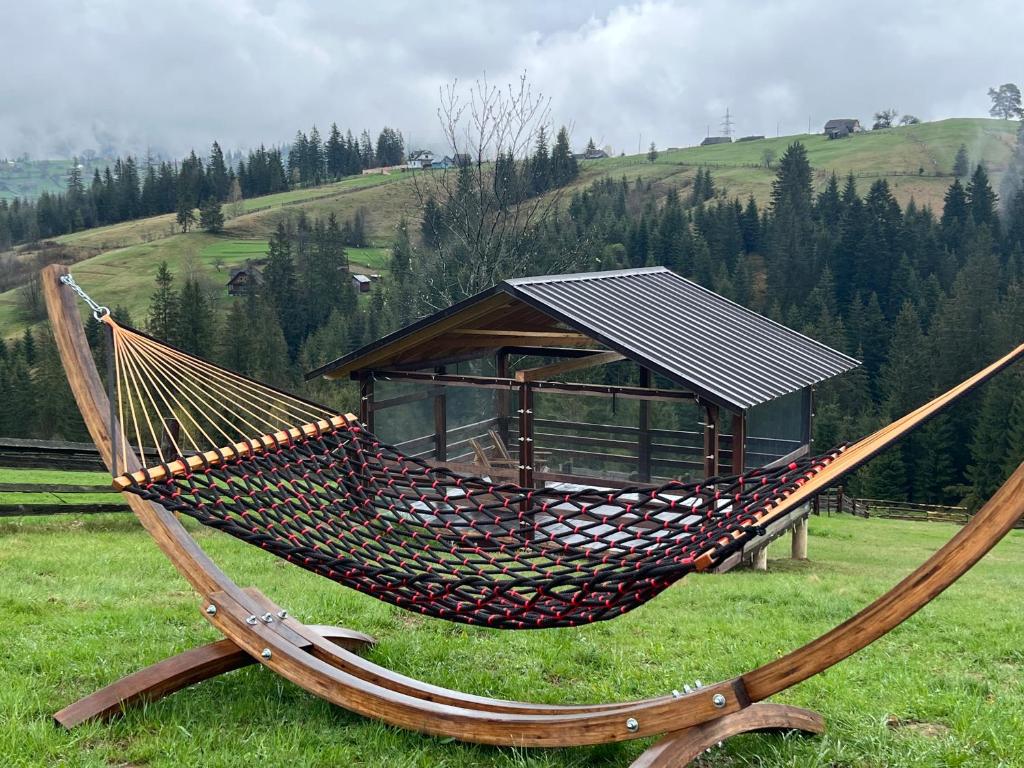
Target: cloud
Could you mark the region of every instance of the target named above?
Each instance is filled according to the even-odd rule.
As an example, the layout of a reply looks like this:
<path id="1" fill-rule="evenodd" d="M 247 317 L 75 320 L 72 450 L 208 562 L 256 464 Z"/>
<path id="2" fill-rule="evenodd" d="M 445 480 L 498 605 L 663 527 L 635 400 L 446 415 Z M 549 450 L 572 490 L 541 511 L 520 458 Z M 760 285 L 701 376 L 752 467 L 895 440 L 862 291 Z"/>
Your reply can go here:
<path id="1" fill-rule="evenodd" d="M 37 157 L 63 155 L 89 148 L 179 155 L 194 147 L 202 153 L 215 137 L 227 148 L 279 143 L 315 123 L 324 131 L 332 121 L 355 130 L 397 126 L 417 146 L 439 142 L 436 113 L 439 87 L 455 78 L 468 82 L 486 72 L 492 82 L 512 82 L 523 71 L 551 98 L 555 120 L 574 125 L 574 142 L 581 145 L 589 136 L 629 153 L 652 140 L 662 147 L 692 144 L 717 127 L 727 106 L 740 134 L 798 133 L 838 115 L 868 119 L 878 108 L 894 106 L 925 119 L 986 114 L 988 86 L 1024 78 L 1024 53 L 1017 38 L 1024 25 L 1024 6 L 1010 2 L 938 3 L 910 0 L 898 4 L 869 0 L 844 4 L 789 0 L 772 3 L 732 0 L 709 2 L 575 3 L 505 0 L 424 3 L 411 0 L 372 4 L 326 0 L 182 0 L 178 2 L 0 0 L 0 47 L 9 66 L 0 82 L 0 157 L 26 151 Z"/>

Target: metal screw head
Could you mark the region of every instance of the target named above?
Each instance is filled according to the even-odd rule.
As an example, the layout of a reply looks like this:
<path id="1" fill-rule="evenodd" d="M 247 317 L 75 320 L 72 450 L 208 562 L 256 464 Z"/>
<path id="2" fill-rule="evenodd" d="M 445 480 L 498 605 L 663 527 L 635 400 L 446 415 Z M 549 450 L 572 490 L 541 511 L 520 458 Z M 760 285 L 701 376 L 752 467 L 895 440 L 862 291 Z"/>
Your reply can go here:
<path id="1" fill-rule="evenodd" d="M 245 619 L 246 625 L 254 626 L 257 622 L 257 617 L 254 615 L 250 615 Z"/>
<path id="2" fill-rule="evenodd" d="M 287 618 L 289 613 L 285 610 L 280 610 L 277 614 L 279 618 L 283 620 Z"/>
<path id="3" fill-rule="evenodd" d="M 264 648 L 261 653 L 261 658 L 268 660 L 272 658 L 272 651 L 268 648 Z"/>
<path id="4" fill-rule="evenodd" d="M 625 724 L 628 732 L 634 733 L 638 731 L 639 727 L 639 723 L 637 719 L 631 717 L 627 719 Z"/>
<path id="5" fill-rule="evenodd" d="M 217 614 L 217 609 L 216 605 L 210 604 L 212 605 L 208 605 L 205 611 L 207 614 L 212 616 Z"/>
<path id="6" fill-rule="evenodd" d="M 723 694 L 719 693 L 714 695 L 712 699 L 713 705 L 717 708 L 722 708 L 726 706 L 726 698 Z"/>
<path id="7" fill-rule="evenodd" d="M 269 612 L 267 612 L 260 617 L 263 622 L 270 624 L 273 620 L 273 615 Z"/>

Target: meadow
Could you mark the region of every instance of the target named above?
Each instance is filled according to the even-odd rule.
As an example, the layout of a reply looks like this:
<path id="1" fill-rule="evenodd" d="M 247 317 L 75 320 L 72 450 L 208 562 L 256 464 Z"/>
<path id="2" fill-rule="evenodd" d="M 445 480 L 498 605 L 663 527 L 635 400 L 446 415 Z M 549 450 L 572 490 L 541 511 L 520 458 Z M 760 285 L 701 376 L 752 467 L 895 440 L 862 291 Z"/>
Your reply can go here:
<path id="1" fill-rule="evenodd" d="M 88 724 L 69 733 L 54 726 L 49 715 L 82 695 L 169 654 L 218 637 L 201 617 L 200 602 L 130 515 L 6 519 L 0 523 L 4 664 L 0 665 L 0 751 L 3 766 L 154 766 L 489 766 L 567 768 L 627 766 L 650 741 L 591 748 L 540 750 L 483 747 L 402 731 L 330 706 L 259 667 L 233 672 L 137 710 L 110 724 Z M 321 579 L 211 530 L 186 522 L 207 551 L 242 585 L 257 585 L 301 620 L 347 626 L 374 634 L 380 642 L 368 654 L 373 661 L 434 683 L 495 697 L 555 702 L 595 702 L 662 694 L 698 679 L 708 682 L 734 675 L 777 657 L 842 621 L 916 566 L 956 531 L 946 524 L 817 517 L 811 519 L 810 561 L 790 562 L 786 540 L 772 546 L 768 573 L 745 571 L 688 577 L 652 602 L 619 619 L 582 628 L 513 633 L 459 626 L 408 614 Z M 1024 532 L 1015 532 L 954 587 L 895 631 L 853 658 L 777 697 L 777 701 L 819 709 L 829 724 L 825 736 L 812 738 L 753 735 L 736 738 L 704 758 L 704 768 L 777 765 L 828 768 L 1024 765 L 1024 611 Z M 0 481 L 15 482 L 9 470 Z"/>

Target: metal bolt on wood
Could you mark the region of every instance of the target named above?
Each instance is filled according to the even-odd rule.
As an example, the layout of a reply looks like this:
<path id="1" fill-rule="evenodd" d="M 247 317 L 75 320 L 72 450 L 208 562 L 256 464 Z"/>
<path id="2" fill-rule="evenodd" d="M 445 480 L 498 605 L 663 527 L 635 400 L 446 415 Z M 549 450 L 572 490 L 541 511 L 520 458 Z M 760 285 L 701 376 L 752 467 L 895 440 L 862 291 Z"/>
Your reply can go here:
<path id="1" fill-rule="evenodd" d="M 246 624 L 250 626 L 255 626 L 257 622 L 257 617 L 254 615 L 249 615 L 245 620 Z"/>
<path id="2" fill-rule="evenodd" d="M 712 702 L 716 708 L 724 708 L 726 705 L 726 697 L 722 694 L 715 694 L 712 699 Z"/>
<path id="3" fill-rule="evenodd" d="M 208 605 L 205 611 L 207 614 L 212 616 L 217 614 L 217 609 L 216 605 L 210 604 L 212 605 Z"/>
<path id="4" fill-rule="evenodd" d="M 639 723 L 637 719 L 631 717 L 627 719 L 625 724 L 628 732 L 634 733 L 639 730 Z"/>
<path id="5" fill-rule="evenodd" d="M 267 612 L 260 617 L 263 622 L 268 624 L 273 621 L 273 615 L 269 612 Z"/>
<path id="6" fill-rule="evenodd" d="M 264 648 L 261 653 L 261 658 L 268 660 L 272 658 L 272 651 L 268 648 Z"/>

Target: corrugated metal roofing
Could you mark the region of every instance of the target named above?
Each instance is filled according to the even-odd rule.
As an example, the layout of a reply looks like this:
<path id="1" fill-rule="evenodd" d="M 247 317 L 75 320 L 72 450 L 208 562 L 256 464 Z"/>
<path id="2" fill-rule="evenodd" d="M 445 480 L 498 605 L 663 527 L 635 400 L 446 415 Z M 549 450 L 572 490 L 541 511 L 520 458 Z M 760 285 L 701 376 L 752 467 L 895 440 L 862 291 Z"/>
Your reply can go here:
<path id="1" fill-rule="evenodd" d="M 749 310 L 663 267 L 506 280 L 515 294 L 634 359 L 647 361 L 651 367 L 694 391 L 737 408 L 747 409 L 827 379 L 858 366 L 858 361 L 808 337 Z"/>
<path id="2" fill-rule="evenodd" d="M 362 359 L 372 354 L 378 360 L 388 347 L 414 334 L 431 335 L 431 327 L 442 320 L 453 321 L 483 301 L 498 294 L 509 295 L 555 320 L 573 328 L 706 399 L 737 411 L 750 408 L 838 375 L 858 365 L 858 361 L 741 306 L 662 267 L 512 279 L 345 356 L 313 372 L 308 377 L 344 370 L 359 370 Z"/>

